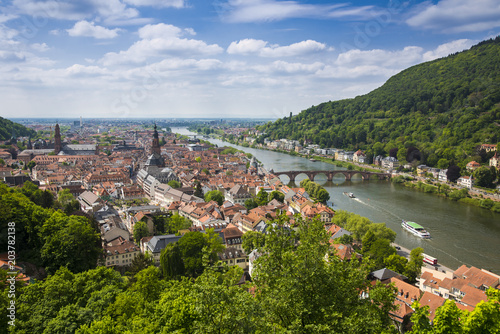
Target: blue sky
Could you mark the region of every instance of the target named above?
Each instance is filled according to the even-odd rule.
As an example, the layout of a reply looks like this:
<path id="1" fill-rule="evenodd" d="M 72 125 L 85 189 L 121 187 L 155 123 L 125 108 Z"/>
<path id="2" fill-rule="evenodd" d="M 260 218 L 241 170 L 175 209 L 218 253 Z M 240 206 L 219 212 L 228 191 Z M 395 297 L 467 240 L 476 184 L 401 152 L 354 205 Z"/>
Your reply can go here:
<path id="1" fill-rule="evenodd" d="M 466 49 L 482 40 L 496 36 L 500 33 L 500 2 L 495 0 L 381 1 L 357 1 L 347 2 L 291 0 L 79 0 L 24 0 L 0 1 L 0 115 L 4 117 L 151 117 L 164 118 L 187 117 L 283 117 L 323 102 L 353 97 L 366 93 L 380 86 L 391 76 L 408 67 Z"/>

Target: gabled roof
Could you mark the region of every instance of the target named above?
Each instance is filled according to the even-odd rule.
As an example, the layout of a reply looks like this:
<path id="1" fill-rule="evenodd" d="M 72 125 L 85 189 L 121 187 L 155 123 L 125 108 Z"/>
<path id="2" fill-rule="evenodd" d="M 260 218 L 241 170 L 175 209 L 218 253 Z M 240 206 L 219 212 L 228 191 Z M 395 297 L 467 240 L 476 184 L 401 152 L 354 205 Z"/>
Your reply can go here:
<path id="1" fill-rule="evenodd" d="M 157 236 L 152 237 L 147 246 L 150 251 L 154 253 L 158 253 L 162 250 L 169 244 L 175 242 L 176 242 L 182 237 L 171 234 L 169 235 L 165 235 Z"/>
<path id="2" fill-rule="evenodd" d="M 408 278 L 407 277 L 389 269 L 385 268 L 378 270 L 370 273 L 369 276 L 370 276 L 377 279 L 381 281 L 395 277 L 400 277 L 404 280 Z"/>
<path id="3" fill-rule="evenodd" d="M 442 306 L 445 302 L 444 298 L 434 294 L 427 291 L 422 295 L 422 296 L 419 302 L 421 306 L 429 306 L 429 320 L 433 321 L 436 315 L 436 311 L 438 307 Z"/>

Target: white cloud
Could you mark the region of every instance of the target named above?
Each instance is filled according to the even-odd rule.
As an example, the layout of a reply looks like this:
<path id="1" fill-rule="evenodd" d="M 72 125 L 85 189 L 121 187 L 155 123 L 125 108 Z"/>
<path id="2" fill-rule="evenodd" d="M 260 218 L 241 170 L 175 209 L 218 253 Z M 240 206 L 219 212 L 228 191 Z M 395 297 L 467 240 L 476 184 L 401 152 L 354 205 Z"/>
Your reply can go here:
<path id="1" fill-rule="evenodd" d="M 96 66 L 86 66 L 78 64 L 75 64 L 65 69 L 65 73 L 71 76 L 92 76 L 108 74 L 109 72 L 107 69 Z"/>
<path id="2" fill-rule="evenodd" d="M 358 49 L 350 50 L 339 55 L 336 61 L 336 65 L 349 67 L 357 64 L 381 66 L 395 68 L 402 68 L 410 66 L 421 61 L 422 61 L 422 55 L 423 49 L 415 46 L 407 46 L 401 50 L 391 51 L 378 49 L 363 51 Z"/>
<path id="3" fill-rule="evenodd" d="M 151 58 L 163 56 L 176 56 L 211 55 L 220 53 L 224 50 L 216 44 L 209 45 L 203 41 L 199 40 L 180 38 L 183 34 L 188 34 L 192 35 L 195 32 L 191 29 L 181 29 L 172 25 L 160 23 L 156 25 L 148 25 L 139 29 L 138 33 L 141 39 L 133 44 L 129 49 L 118 52 L 111 52 L 104 55 L 100 62 L 106 66 L 111 65 L 129 63 L 141 63 Z"/>
<path id="4" fill-rule="evenodd" d="M 100 26 L 96 26 L 94 22 L 89 22 L 84 20 L 75 23 L 75 24 L 71 29 L 67 29 L 68 35 L 75 37 L 92 37 L 98 39 L 109 39 L 117 37 L 120 29 L 110 29 Z"/>
<path id="5" fill-rule="evenodd" d="M 9 14 L 0 14 L 0 24 L 17 18 L 18 17 L 17 15 Z"/>
<path id="6" fill-rule="evenodd" d="M 79 21 L 92 18 L 97 18 L 108 24 L 133 24 L 144 23 L 151 20 L 140 18 L 138 9 L 128 7 L 119 0 L 81 0 L 77 1 L 67 0 L 13 0 L 13 8 L 20 14 L 26 14 L 34 17 L 41 22 L 48 19 L 55 19 L 75 21 Z"/>
<path id="7" fill-rule="evenodd" d="M 465 39 L 456 40 L 451 42 L 440 45 L 434 50 L 423 53 L 423 60 L 428 61 L 447 56 L 453 53 L 462 51 L 469 48 L 478 42 L 473 40 Z"/>
<path id="8" fill-rule="evenodd" d="M 345 3 L 332 5 L 310 4 L 303 4 L 298 1 L 255 0 L 229 0 L 225 2 L 216 2 L 215 6 L 220 17 L 232 22 L 246 22 L 275 21 L 293 18 L 339 18 L 344 17 L 365 18 L 373 16 L 373 6 L 352 7 Z"/>
<path id="9" fill-rule="evenodd" d="M 260 40 L 250 39 L 245 39 L 237 42 L 232 42 L 227 49 L 227 53 L 232 54 L 249 55 L 253 55 L 255 54 L 264 57 L 283 57 L 298 56 L 312 53 L 326 50 L 327 48 L 325 44 L 310 40 L 303 41 L 286 46 L 272 45 L 268 46 L 268 42 Z"/>
<path id="10" fill-rule="evenodd" d="M 143 39 L 165 38 L 172 37 L 177 37 L 182 35 L 182 30 L 178 27 L 167 24 L 162 23 L 154 25 L 149 24 L 143 27 L 138 30 L 139 37 Z"/>
<path id="11" fill-rule="evenodd" d="M 184 0 L 124 0 L 125 3 L 135 6 L 142 6 L 163 7 L 168 7 L 181 8 L 186 7 L 186 1 Z"/>
<path id="12" fill-rule="evenodd" d="M 297 63 L 298 62 L 293 63 L 280 60 L 279 61 L 275 61 L 270 64 L 262 65 L 258 65 L 254 67 L 256 71 L 270 74 L 274 73 L 293 74 L 298 74 L 302 73 L 307 74 L 307 73 L 311 74 L 316 72 L 321 69 L 326 65 L 320 62 L 309 63 L 311 64 Z"/>
<path id="13" fill-rule="evenodd" d="M 31 45 L 31 48 L 39 52 L 44 52 L 50 49 L 47 45 L 46 43 L 35 43 Z"/>
<path id="14" fill-rule="evenodd" d="M 497 0 L 442 0 L 435 4 L 428 2 L 418 8 L 418 12 L 408 19 L 406 23 L 411 26 L 416 28 L 429 29 L 447 33 L 474 32 L 488 30 L 493 28 L 500 27 L 500 2 Z"/>

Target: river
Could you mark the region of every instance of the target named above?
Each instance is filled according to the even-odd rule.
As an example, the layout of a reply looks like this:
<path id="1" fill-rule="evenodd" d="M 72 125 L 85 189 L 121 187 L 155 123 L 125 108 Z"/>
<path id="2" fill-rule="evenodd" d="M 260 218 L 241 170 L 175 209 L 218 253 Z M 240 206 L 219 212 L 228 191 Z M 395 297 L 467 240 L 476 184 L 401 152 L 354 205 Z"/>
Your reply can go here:
<path id="1" fill-rule="evenodd" d="M 361 178 L 345 181 L 343 177 L 336 178 L 333 182 L 327 182 L 325 177 L 320 175 L 314 180 L 323 185 L 330 195 L 334 210 L 341 209 L 364 216 L 377 223 L 382 222 L 397 233 L 396 243 L 410 249 L 422 247 L 425 253 L 437 258 L 440 264 L 455 269 L 464 264 L 481 268 L 500 274 L 500 214 L 477 207 L 455 202 L 433 195 L 414 190 L 386 181 L 371 180 L 362 182 Z M 312 162 L 307 159 L 271 151 L 248 148 L 232 144 L 215 139 L 208 140 L 219 147 L 231 146 L 252 154 L 262 163 L 267 170 L 281 171 L 296 170 L 333 170 L 341 168 L 320 161 Z M 432 239 L 424 240 L 414 236 L 402 229 L 400 225 L 402 219 L 418 222 L 430 232 Z M 181 134 L 195 134 L 184 128 L 173 128 L 172 131 Z M 356 197 L 352 199 L 342 194 L 344 191 L 353 192 Z M 306 177 L 303 173 L 297 177 L 297 183 Z M 286 175 L 282 180 L 287 181 Z"/>

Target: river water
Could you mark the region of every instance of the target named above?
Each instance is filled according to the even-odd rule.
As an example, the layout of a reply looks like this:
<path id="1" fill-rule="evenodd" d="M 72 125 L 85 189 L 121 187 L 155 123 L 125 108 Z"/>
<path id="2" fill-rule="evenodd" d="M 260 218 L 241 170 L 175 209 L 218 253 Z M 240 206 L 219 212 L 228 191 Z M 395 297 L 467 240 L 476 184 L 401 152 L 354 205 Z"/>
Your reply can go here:
<path id="1" fill-rule="evenodd" d="M 397 233 L 396 243 L 410 249 L 422 247 L 425 253 L 437 258 L 439 263 L 454 269 L 464 264 L 481 268 L 500 274 L 500 215 L 491 211 L 455 202 L 433 195 L 410 189 L 400 185 L 378 180 L 362 181 L 360 177 L 346 182 L 342 176 L 328 183 L 325 176 L 319 174 L 315 180 L 329 192 L 335 210 L 341 209 L 364 216 L 377 223 L 382 222 Z M 307 159 L 276 152 L 242 147 L 215 139 L 208 140 L 219 147 L 231 146 L 252 154 L 262 163 L 267 170 L 281 171 L 324 170 L 335 170 L 341 168 L 322 162 L 312 162 Z M 418 222 L 431 233 L 432 239 L 423 240 L 402 229 L 400 225 L 402 219 Z M 193 134 L 185 128 L 172 128 L 173 132 L 184 134 Z M 355 193 L 356 198 L 349 198 L 343 195 L 343 191 Z M 303 173 L 296 178 L 297 184 L 306 177 Z M 289 180 L 285 176 L 281 179 L 285 182 Z"/>

